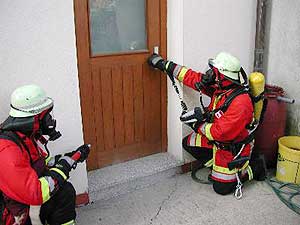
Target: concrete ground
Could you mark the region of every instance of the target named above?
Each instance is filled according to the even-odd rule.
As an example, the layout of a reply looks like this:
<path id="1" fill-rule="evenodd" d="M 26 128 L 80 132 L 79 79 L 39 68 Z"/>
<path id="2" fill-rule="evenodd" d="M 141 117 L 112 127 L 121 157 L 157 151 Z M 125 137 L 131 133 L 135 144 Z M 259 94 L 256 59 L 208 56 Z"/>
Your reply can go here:
<path id="1" fill-rule="evenodd" d="M 265 225 L 300 225 L 300 216 L 291 210 L 280 201 L 270 187 L 264 182 L 259 182 L 251 181 L 243 187 L 243 198 L 240 200 L 236 200 L 233 195 L 221 196 L 216 194 L 212 189 L 211 185 L 200 184 L 193 181 L 189 174 L 179 174 L 143 189 L 139 190 L 108 200 L 94 202 L 87 206 L 81 207 L 77 209 L 77 224 L 82 225 L 177 225 L 198 225 L 202 224 L 207 225 L 211 224 L 216 225 L 220 224 L 225 225 L 246 225 L 250 224 Z"/>

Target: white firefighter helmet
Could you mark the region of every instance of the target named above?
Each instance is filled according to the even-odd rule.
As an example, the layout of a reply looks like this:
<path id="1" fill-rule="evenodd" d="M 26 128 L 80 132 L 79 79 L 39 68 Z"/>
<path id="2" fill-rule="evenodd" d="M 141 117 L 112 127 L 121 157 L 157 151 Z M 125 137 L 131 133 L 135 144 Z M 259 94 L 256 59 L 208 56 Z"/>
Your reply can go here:
<path id="1" fill-rule="evenodd" d="M 211 59 L 209 60 L 209 64 L 217 68 L 221 74 L 222 73 L 228 79 L 240 82 L 240 78 L 239 74 L 241 70 L 241 65 L 239 60 L 235 57 L 228 53 L 224 52 L 220 52 L 216 57 L 215 59 Z"/>
<path id="2" fill-rule="evenodd" d="M 9 114 L 10 116 L 15 117 L 28 117 L 36 115 L 47 109 L 51 108 L 53 105 L 53 100 L 47 96 L 44 90 L 40 87 L 36 85 L 32 84 L 30 85 L 25 85 L 20 87 L 15 90 L 14 91 L 11 96 L 11 108 Z"/>

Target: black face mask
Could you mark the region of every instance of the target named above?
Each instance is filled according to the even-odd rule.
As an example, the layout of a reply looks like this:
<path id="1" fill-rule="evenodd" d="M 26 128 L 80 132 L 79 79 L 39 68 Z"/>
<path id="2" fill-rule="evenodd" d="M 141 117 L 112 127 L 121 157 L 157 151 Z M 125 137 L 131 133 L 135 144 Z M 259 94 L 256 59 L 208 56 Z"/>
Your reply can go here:
<path id="1" fill-rule="evenodd" d="M 58 131 L 56 131 L 56 120 L 51 116 L 50 112 L 47 112 L 40 122 L 40 126 L 42 134 L 43 135 L 48 135 L 49 137 L 49 141 L 53 141 L 61 137 L 61 133 Z"/>
<path id="2" fill-rule="evenodd" d="M 205 72 L 205 74 L 203 74 L 202 79 L 202 83 L 207 86 L 214 85 L 216 81 L 215 82 L 216 76 L 216 75 L 214 71 L 212 71 L 214 70 L 210 68 L 210 69 Z"/>

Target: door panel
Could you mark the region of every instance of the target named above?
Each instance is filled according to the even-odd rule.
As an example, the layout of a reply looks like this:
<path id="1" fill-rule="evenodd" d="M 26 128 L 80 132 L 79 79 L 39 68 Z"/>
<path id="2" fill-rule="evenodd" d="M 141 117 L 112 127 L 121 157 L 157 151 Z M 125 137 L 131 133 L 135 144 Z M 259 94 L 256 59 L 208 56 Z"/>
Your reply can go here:
<path id="1" fill-rule="evenodd" d="M 91 154 L 88 160 L 88 169 L 94 169 L 148 155 L 166 150 L 166 77 L 150 68 L 146 61 L 155 46 L 159 46 L 161 50 L 160 54 L 165 56 L 166 48 L 166 16 L 166 0 L 124 0 L 120 1 L 96 0 L 74 0 L 79 77 L 81 104 L 85 142 L 93 144 Z M 127 28 L 123 21 L 128 20 L 133 21 L 132 17 L 127 19 L 127 14 L 116 8 L 114 13 L 108 10 L 101 11 L 102 15 L 109 18 L 109 23 L 102 23 L 99 30 L 90 32 L 91 21 L 94 25 L 100 22 L 92 21 L 95 16 L 95 9 L 90 15 L 89 4 L 106 4 L 110 7 L 116 7 L 121 2 L 119 6 L 129 10 L 129 6 L 133 1 L 137 5 L 143 6 L 139 15 L 146 15 L 144 28 L 139 24 L 135 26 L 139 29 Z M 111 32 L 108 36 L 115 34 L 126 40 L 120 40 L 120 45 L 113 48 L 106 48 L 105 44 L 100 44 L 96 49 L 90 40 L 103 39 L 108 43 L 110 41 L 101 29 Z M 128 35 L 127 31 L 131 33 L 140 31 L 140 34 Z M 145 41 L 134 41 L 137 35 L 139 40 Z M 109 4 L 115 2 L 115 5 L 109 5 Z M 117 22 L 116 17 L 120 17 Z"/>

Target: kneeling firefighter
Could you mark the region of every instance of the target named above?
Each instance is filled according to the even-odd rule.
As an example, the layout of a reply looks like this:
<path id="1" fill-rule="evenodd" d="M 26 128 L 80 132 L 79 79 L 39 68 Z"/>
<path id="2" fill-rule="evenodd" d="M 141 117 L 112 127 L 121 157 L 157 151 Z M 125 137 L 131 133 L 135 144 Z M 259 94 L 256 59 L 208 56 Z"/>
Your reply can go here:
<path id="1" fill-rule="evenodd" d="M 18 88 L 11 94 L 11 107 L 8 118 L 0 125 L 0 189 L 3 196 L 4 210 L 2 218 L 5 225 L 17 224 L 19 225 L 32 224 L 37 218 L 33 218 L 31 209 L 38 207 L 38 214 L 39 224 L 75 224 L 75 199 L 76 195 L 74 187 L 67 181 L 69 177 L 69 172 L 76 167 L 77 162 L 83 162 L 88 156 L 90 150 L 88 145 L 82 145 L 75 151 L 62 155 L 51 157 L 47 147 L 47 142 L 56 140 L 61 136 L 60 132 L 56 130 L 56 121 L 52 114 L 53 104 L 53 100 L 47 96 L 43 89 L 35 85 L 26 85 Z"/>
<path id="2" fill-rule="evenodd" d="M 250 156 L 254 141 L 254 137 L 252 131 L 255 129 L 253 100 L 249 93 L 249 89 L 247 85 L 248 79 L 238 59 L 226 52 L 221 52 L 215 58 L 208 61 L 208 70 L 204 73 L 194 71 L 171 61 L 164 60 L 161 56 L 154 54 L 148 58 L 149 65 L 162 71 L 168 74 L 173 82 L 175 78 L 195 90 L 199 91 L 210 97 L 211 101 L 208 107 L 204 107 L 201 97 L 201 105 L 188 112 L 184 111 L 180 118 L 182 122 L 191 127 L 195 131 L 183 139 L 183 148 L 199 161 L 208 167 L 212 167 L 212 171 L 209 177 L 212 180 L 214 192 L 224 195 L 236 191 L 241 192 L 242 181 L 250 179 L 263 180 L 265 175 L 264 165 L 262 160 L 251 160 L 249 165 Z"/>

